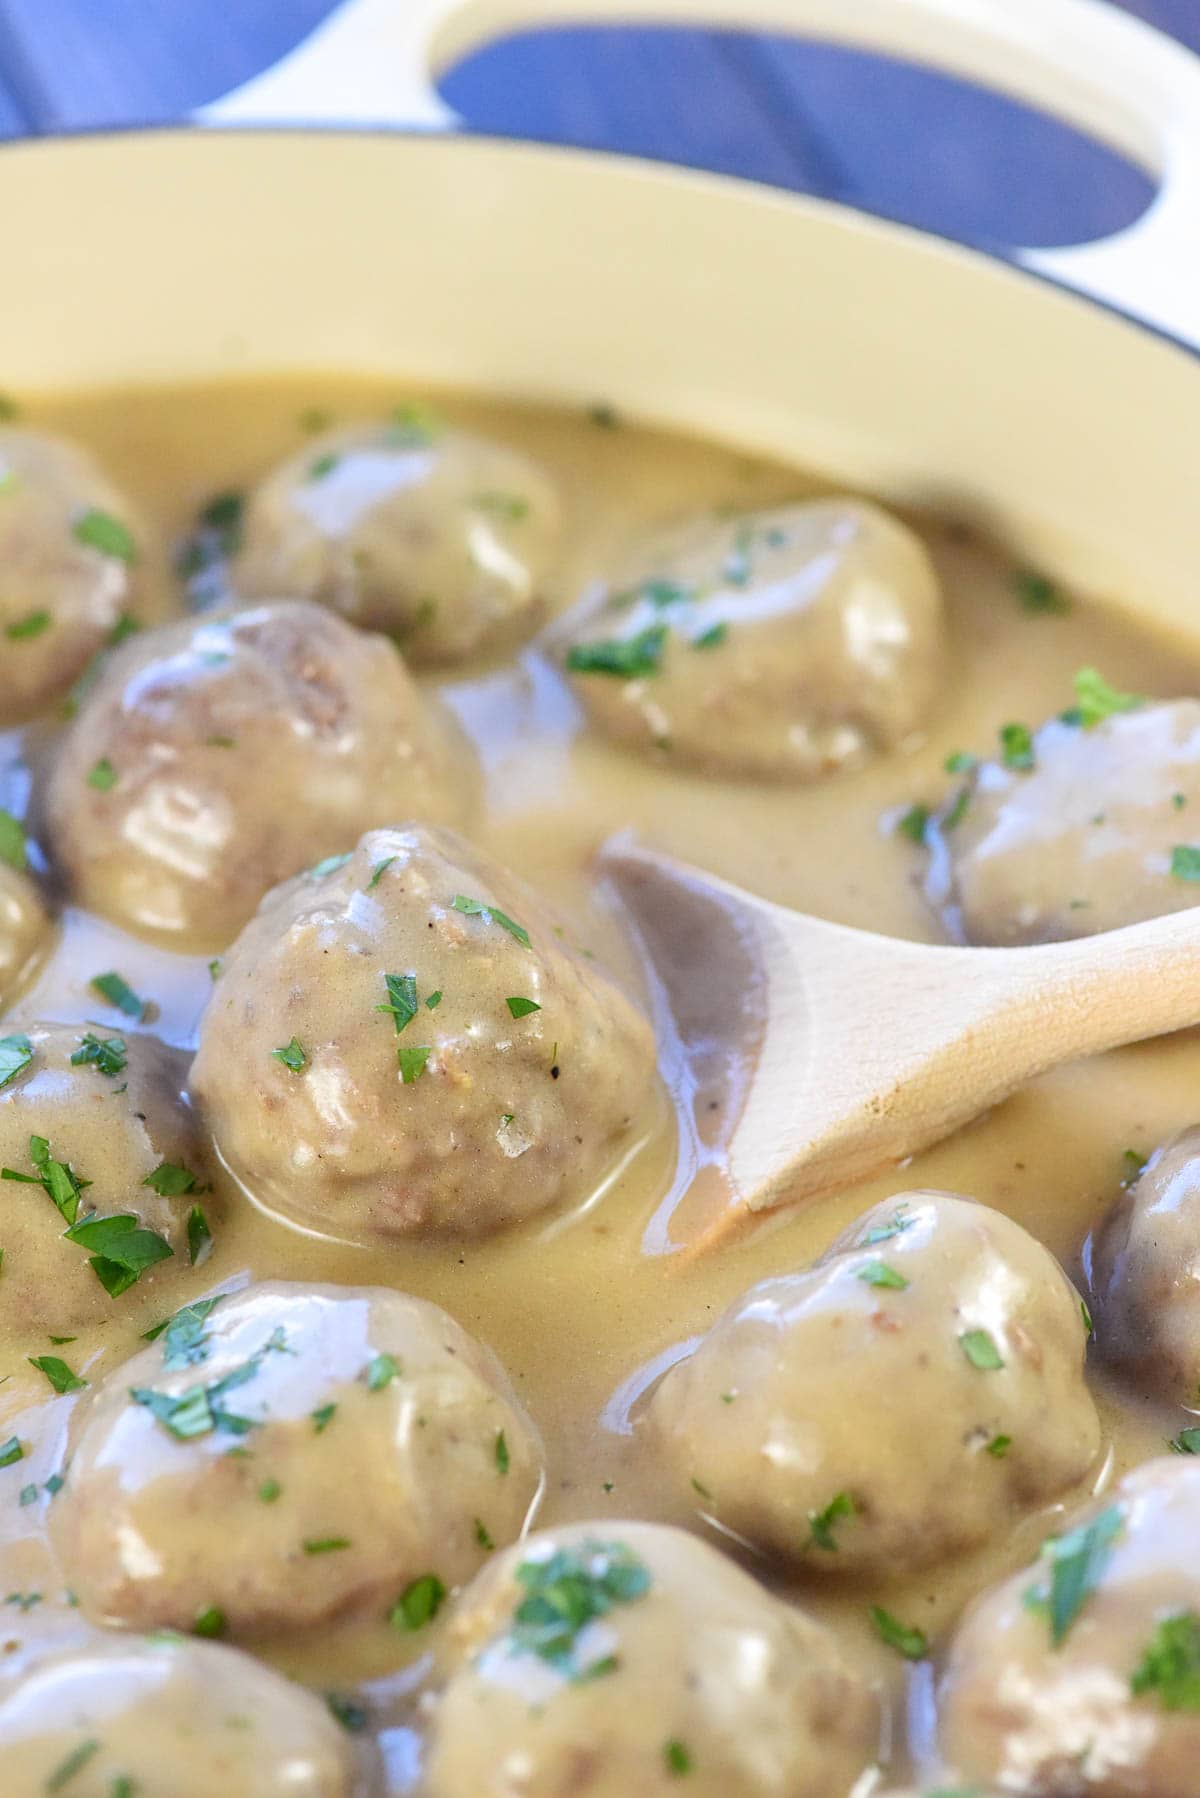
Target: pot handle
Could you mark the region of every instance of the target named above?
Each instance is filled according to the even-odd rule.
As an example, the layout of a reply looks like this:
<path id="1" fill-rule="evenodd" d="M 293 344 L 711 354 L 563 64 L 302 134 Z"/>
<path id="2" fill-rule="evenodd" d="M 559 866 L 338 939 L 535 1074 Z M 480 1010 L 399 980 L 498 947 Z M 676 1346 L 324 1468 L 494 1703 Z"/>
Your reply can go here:
<path id="1" fill-rule="evenodd" d="M 1157 195 L 1139 221 L 1106 239 L 1068 248 L 1013 251 L 1019 263 L 1105 301 L 1187 341 L 1200 345 L 1200 59 L 1165 35 L 1101 0 L 344 0 L 320 26 L 278 64 L 196 115 L 205 124 L 292 124 L 453 130 L 459 122 L 432 85 L 438 73 L 475 48 L 512 31 L 572 23 L 658 23 L 798 33 L 895 55 L 1007 92 L 1103 140 L 1145 169 L 1159 184 Z"/>

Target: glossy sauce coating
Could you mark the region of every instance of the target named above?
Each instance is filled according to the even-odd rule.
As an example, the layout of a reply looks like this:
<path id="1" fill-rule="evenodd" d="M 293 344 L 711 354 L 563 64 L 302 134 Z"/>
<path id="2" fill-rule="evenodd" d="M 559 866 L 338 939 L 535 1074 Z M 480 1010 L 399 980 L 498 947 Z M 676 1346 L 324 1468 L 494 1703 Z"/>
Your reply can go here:
<path id="1" fill-rule="evenodd" d="M 756 1281 L 802 1269 L 871 1204 L 920 1186 L 968 1193 L 1021 1223 L 1074 1271 L 1085 1237 L 1118 1196 L 1125 1148 L 1144 1151 L 1193 1120 L 1200 1050 L 1185 1036 L 1053 1075 L 914 1164 L 778 1221 L 710 1263 L 663 1256 L 664 1222 L 701 1161 L 716 1159 L 735 1072 L 698 1092 L 668 1032 L 660 1043 L 660 1066 L 677 1102 L 679 1123 L 665 1113 L 598 1206 L 475 1241 L 353 1247 L 299 1234 L 245 1202 L 218 1172 L 212 1206 L 232 1212 L 180 1301 L 247 1278 L 391 1287 L 433 1300 L 498 1354 L 546 1444 L 547 1478 L 538 1526 L 633 1517 L 703 1529 L 694 1496 L 673 1490 L 631 1426 L 655 1377 Z M 448 701 L 480 757 L 486 792 L 473 840 L 569 914 L 584 945 L 644 997 L 636 949 L 595 883 L 589 857 L 606 834 L 623 827 L 769 897 L 853 924 L 938 941 L 942 927 L 920 891 L 924 857 L 894 824 L 915 803 L 935 807 L 948 789 L 943 762 L 957 750 L 987 756 L 1004 722 L 1038 723 L 1071 703 L 1074 672 L 1094 664 L 1129 690 L 1173 699 L 1196 689 L 1200 674 L 1189 653 L 1082 601 L 1061 616 L 1025 610 L 1010 559 L 978 546 L 949 524 L 918 522 L 945 594 L 949 660 L 921 740 L 843 777 L 805 786 L 758 785 L 687 774 L 662 751 L 645 761 L 587 728 L 555 654 L 533 651 L 422 683 Z M 811 481 L 711 448 L 571 418 L 446 402 L 454 421 L 512 444 L 552 470 L 563 492 L 565 550 L 546 603 L 559 613 L 658 529 L 711 508 L 771 508 L 809 496 Z M 411 394 L 309 382 L 33 406 L 29 418 L 87 443 L 167 539 L 179 538 L 212 493 L 247 484 L 301 444 L 299 415 L 315 405 L 345 421 L 382 416 Z M 76 1393 L 56 1394 L 26 1357 L 55 1352 L 93 1386 L 177 1305 L 139 1282 L 104 1324 L 61 1346 L 0 1310 L 5 1355 L 0 1428 L 23 1443 L 23 1460 L 0 1471 L 0 1523 L 11 1590 L 37 1602 L 6 1607 L 14 1668 L 34 1639 L 68 1640 L 84 1626 L 44 1545 L 46 1523 Z M 847 1584 L 788 1577 L 748 1556 L 756 1571 L 833 1631 L 851 1665 L 875 1683 L 892 1721 L 887 1771 L 899 1779 L 930 1747 L 921 1673 L 904 1705 L 909 1665 L 876 1637 L 868 1611 L 874 1602 L 942 1646 L 965 1599 L 1030 1557 L 1067 1508 L 1065 1500 L 1023 1520 L 993 1544 L 924 1573 L 909 1567 Z M 213 986 L 205 955 L 174 955 L 67 907 L 47 961 L 4 1021 L 9 1030 L 35 1014 L 133 1035 L 143 1026 L 98 1002 L 90 977 L 114 968 L 158 1009 L 147 1022 L 168 1041 L 191 1047 Z M 321 1690 L 351 1693 L 378 1727 L 396 1791 L 411 1788 L 418 1714 L 412 1701 L 433 1631 L 401 1631 L 372 1607 L 317 1630 L 256 1638 L 255 1652 Z M 1154 1452 L 1183 1422 L 1180 1412 L 1150 1411 L 1091 1364 L 1087 1373 L 1105 1433 L 1095 1481 Z M 49 752 L 47 730 L 0 739 L 0 805 L 20 813 Z M 110 1158 L 89 1161 L 80 1149 L 77 1167 L 102 1192 L 117 1186 Z"/>

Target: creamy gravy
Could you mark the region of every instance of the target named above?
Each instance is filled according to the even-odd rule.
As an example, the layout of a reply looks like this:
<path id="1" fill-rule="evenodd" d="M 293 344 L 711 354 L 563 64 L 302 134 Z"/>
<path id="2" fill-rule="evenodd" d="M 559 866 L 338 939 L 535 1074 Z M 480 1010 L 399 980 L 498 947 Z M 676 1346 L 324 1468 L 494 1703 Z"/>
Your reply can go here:
<path id="1" fill-rule="evenodd" d="M 870 1202 L 912 1186 L 954 1188 L 1000 1208 L 1040 1237 L 1076 1277 L 1085 1236 L 1117 1195 L 1126 1147 L 1143 1152 L 1195 1118 L 1200 1042 L 1189 1034 L 1053 1074 L 907 1167 L 773 1221 L 712 1259 L 688 1261 L 660 1253 L 662 1216 L 694 1171 L 667 1107 L 612 1188 L 584 1212 L 460 1246 L 413 1241 L 393 1250 L 350 1248 L 303 1236 L 228 1195 L 214 1254 L 178 1301 L 247 1277 L 390 1284 L 435 1300 L 497 1351 L 546 1440 L 549 1470 L 538 1522 L 627 1516 L 705 1526 L 663 1496 L 630 1431 L 641 1394 L 674 1354 L 755 1279 L 805 1264 Z M 1074 671 L 1092 663 L 1132 690 L 1171 697 L 1200 687 L 1200 652 L 1134 628 L 1101 601 L 1074 602 L 1068 616 L 1027 616 L 1016 599 L 1011 564 L 946 522 L 918 521 L 946 588 L 953 663 L 926 739 L 861 771 L 811 786 L 720 783 L 621 751 L 589 731 L 560 673 L 535 648 L 502 665 L 436 683 L 474 741 L 487 775 L 482 844 L 575 917 L 580 938 L 637 989 L 646 987 L 625 930 L 589 867 L 596 846 L 622 829 L 772 899 L 845 923 L 932 942 L 942 936 L 917 887 L 918 854 L 893 828 L 898 810 L 945 793 L 944 758 L 958 748 L 987 753 L 1004 721 L 1039 722 L 1068 703 Z M 339 420 L 375 416 L 409 394 L 339 381 L 296 380 L 29 403 L 22 420 L 82 441 L 172 543 L 214 492 L 247 485 L 302 439 L 301 414 L 315 407 Z M 569 549 L 556 597 L 565 608 L 642 526 L 708 507 L 766 506 L 821 490 L 808 476 L 629 426 L 438 396 L 446 416 L 525 450 L 555 472 L 565 489 Z M 18 1489 L 56 1470 L 73 1399 L 52 1397 L 25 1357 L 49 1349 L 6 1323 L 0 1284 L 0 1436 L 16 1433 L 30 1446 L 21 1467 L 6 1473 L 0 1519 L 3 1650 L 12 1665 L 48 1638 L 68 1642 L 79 1626 L 40 1533 L 47 1500 L 20 1507 Z M 897 1701 L 889 1772 L 920 1759 L 928 1732 L 928 1683 L 874 1639 L 866 1607 L 877 1600 L 938 1642 L 968 1595 L 1030 1555 L 1048 1528 L 1047 1515 L 1025 1519 L 987 1553 L 881 1591 L 809 1580 L 793 1596 L 838 1629 Z M 159 1008 L 149 1027 L 189 1048 L 211 987 L 206 957 L 175 956 L 69 908 L 54 952 L 10 1013 L 131 1028 L 87 991 L 93 974 L 114 967 Z M 403 1702 L 423 1640 L 357 1618 L 311 1636 L 254 1644 L 261 1655 L 322 1691 L 364 1689 L 398 1786 L 411 1760 Z M 1091 1375 L 1112 1449 L 1101 1479 L 1156 1452 L 1183 1421 L 1142 1403 Z M 116 1309 L 118 1318 L 62 1350 L 91 1382 L 134 1350 L 164 1305 L 133 1290 Z M 23 813 L 44 734 L 38 729 L 0 736 L 0 806 Z M 681 1073 L 669 1042 L 660 1046 L 667 1080 Z M 213 1517 L 213 1554 L 220 1555 L 222 1519 Z M 720 1147 L 720 1113 L 706 1131 Z"/>

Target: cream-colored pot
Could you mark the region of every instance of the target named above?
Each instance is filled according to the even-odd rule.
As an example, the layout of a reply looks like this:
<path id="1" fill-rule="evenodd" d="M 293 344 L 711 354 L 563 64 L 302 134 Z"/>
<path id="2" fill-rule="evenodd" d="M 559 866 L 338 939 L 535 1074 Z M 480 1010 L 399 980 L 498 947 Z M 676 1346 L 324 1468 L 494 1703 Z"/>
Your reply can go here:
<path id="1" fill-rule="evenodd" d="M 1133 230 L 1088 249 L 1025 254 L 1023 261 L 1192 341 L 1200 341 L 1200 63 L 1167 39 L 1095 0 L 349 0 L 277 69 L 205 112 L 204 124 L 418 125 L 426 131 L 195 129 L 14 145 L 0 153 L 5 275 L 0 283 L 0 382 L 29 390 L 329 367 L 575 403 L 604 398 L 635 415 L 815 465 L 893 497 L 936 498 L 997 524 L 1045 566 L 1166 620 L 1200 626 L 1200 360 L 1190 348 L 1030 272 L 834 205 L 634 161 L 454 136 L 431 73 L 485 38 L 523 25 L 610 17 L 800 30 L 906 54 L 1018 94 L 1114 143 L 1161 178 L 1160 198 Z"/>

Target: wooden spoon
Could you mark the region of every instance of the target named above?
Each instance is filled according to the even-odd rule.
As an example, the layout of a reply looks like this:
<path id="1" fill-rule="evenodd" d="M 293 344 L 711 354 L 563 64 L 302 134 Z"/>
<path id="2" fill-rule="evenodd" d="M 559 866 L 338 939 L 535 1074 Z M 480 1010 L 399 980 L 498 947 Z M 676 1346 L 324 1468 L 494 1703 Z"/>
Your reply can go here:
<path id="1" fill-rule="evenodd" d="M 1200 907 L 1110 932 L 1057 944 L 1011 949 L 929 946 L 843 927 L 767 902 L 685 864 L 618 840 L 606 845 L 599 859 L 642 938 L 657 992 L 681 1038 L 706 1063 L 712 1092 L 740 1086 L 738 1115 L 728 1126 L 724 1196 L 715 1217 L 709 1205 L 695 1244 L 707 1247 L 748 1217 L 857 1180 L 940 1140 L 1038 1074 L 1069 1060 L 1200 1023 Z"/>

